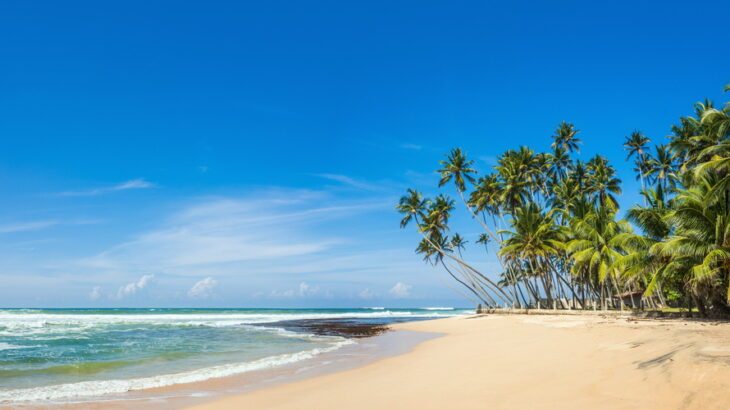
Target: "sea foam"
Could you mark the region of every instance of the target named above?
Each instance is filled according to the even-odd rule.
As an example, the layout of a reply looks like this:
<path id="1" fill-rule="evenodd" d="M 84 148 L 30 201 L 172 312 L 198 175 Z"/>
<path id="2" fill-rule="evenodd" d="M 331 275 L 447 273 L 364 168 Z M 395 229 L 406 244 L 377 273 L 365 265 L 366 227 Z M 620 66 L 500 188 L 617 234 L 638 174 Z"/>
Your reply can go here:
<path id="1" fill-rule="evenodd" d="M 291 364 L 316 357 L 320 354 L 336 350 L 346 345 L 354 343 L 350 340 L 342 339 L 328 347 L 312 349 L 295 353 L 272 356 L 250 362 L 236 363 L 210 367 L 186 372 L 131 379 L 88 381 L 32 388 L 17 389 L 0 391 L 0 403 L 45 401 L 74 399 L 122 393 L 152 388 L 164 387 L 179 384 L 199 382 L 211 379 L 224 377 Z"/>

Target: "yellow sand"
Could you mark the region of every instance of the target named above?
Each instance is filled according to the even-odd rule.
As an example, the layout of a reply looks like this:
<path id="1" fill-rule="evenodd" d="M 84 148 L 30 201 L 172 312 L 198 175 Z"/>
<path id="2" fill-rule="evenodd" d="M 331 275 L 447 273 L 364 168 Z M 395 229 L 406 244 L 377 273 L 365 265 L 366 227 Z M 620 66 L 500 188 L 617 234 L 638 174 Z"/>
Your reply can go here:
<path id="1" fill-rule="evenodd" d="M 422 409 L 560 409 L 595 408 L 626 409 L 730 408 L 730 325 L 679 321 L 641 321 L 593 316 L 552 316 L 496 315 L 401 324 L 397 328 L 444 333 L 444 336 L 422 343 L 409 353 L 381 360 L 363 367 L 272 387 L 237 396 L 227 397 L 196 407 L 200 409 Z"/>

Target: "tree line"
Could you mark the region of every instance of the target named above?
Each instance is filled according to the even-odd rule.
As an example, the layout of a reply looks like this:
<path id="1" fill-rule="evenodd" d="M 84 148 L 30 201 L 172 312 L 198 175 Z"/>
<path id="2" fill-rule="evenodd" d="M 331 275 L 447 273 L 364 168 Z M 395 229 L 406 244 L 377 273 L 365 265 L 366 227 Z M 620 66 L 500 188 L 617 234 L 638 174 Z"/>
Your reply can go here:
<path id="1" fill-rule="evenodd" d="M 413 225 L 422 236 L 416 250 L 427 262 L 442 267 L 468 299 L 488 307 L 581 309 L 658 309 L 670 306 L 694 308 L 702 315 L 730 315 L 730 112 L 730 102 L 721 107 L 707 100 L 695 104 L 693 114 L 681 118 L 672 127 L 666 143 L 650 146 L 651 140 L 638 130 L 626 137 L 623 145 L 640 185 L 642 201 L 621 213 L 617 198 L 623 192 L 616 170 L 603 155 L 595 155 L 586 162 L 575 158 L 581 143 L 578 128 L 564 121 L 554 130 L 549 152 L 536 152 L 525 146 L 508 150 L 498 157 L 495 165 L 484 174 L 478 173 L 473 161 L 459 148 L 452 149 L 440 163 L 438 187 L 453 185 L 458 196 L 456 200 L 443 193 L 428 199 L 416 190 L 409 188 L 396 207 L 402 216 L 401 227 Z M 463 251 L 469 241 L 449 228 L 450 218 L 457 209 L 457 201 L 482 231 L 472 242 L 487 252 L 494 251 L 500 272 L 482 272 L 464 258 Z"/>

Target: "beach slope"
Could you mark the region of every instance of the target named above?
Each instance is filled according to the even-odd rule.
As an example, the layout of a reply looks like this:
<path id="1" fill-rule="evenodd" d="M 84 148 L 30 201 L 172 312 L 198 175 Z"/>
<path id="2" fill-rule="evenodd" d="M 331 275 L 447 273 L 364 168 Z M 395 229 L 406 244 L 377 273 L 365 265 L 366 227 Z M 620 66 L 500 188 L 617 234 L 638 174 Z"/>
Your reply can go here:
<path id="1" fill-rule="evenodd" d="M 608 408 L 615 409 L 651 408 L 730 408 L 730 325 L 704 322 L 640 320 L 594 316 L 558 316 L 488 315 L 399 324 L 394 328 L 440 333 L 444 335 L 417 345 L 411 352 L 372 363 L 363 367 L 272 387 L 237 396 L 226 397 L 195 407 L 199 409 L 281 409 L 464 408 L 513 409 L 517 408 L 546 409 Z"/>

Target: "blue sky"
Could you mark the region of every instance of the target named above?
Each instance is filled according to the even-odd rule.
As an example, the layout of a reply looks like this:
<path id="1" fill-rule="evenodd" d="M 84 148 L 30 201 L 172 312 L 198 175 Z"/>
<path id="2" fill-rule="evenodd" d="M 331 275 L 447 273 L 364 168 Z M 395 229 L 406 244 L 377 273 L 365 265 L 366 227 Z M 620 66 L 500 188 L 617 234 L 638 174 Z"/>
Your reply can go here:
<path id="1" fill-rule="evenodd" d="M 400 231 L 393 205 L 406 186 L 435 192 L 437 160 L 452 146 L 461 146 L 485 169 L 502 150 L 524 144 L 546 150 L 552 130 L 562 120 L 573 121 L 582 132 L 582 159 L 600 152 L 614 161 L 625 184 L 624 206 L 636 201 L 636 185 L 621 146 L 624 136 L 637 128 L 661 142 L 676 118 L 690 112 L 692 103 L 705 97 L 723 101 L 722 87 L 730 81 L 730 46 L 726 22 L 730 7 L 727 2 L 569 2 L 281 2 L 7 2 L 0 4 L 0 306 L 400 306 L 466 305 L 441 272 L 432 270 L 412 252 L 418 237 L 412 231 Z M 472 241 L 479 229 L 461 217 L 455 224 Z M 497 268 L 494 261 L 475 251 L 469 254 L 488 272 Z"/>

